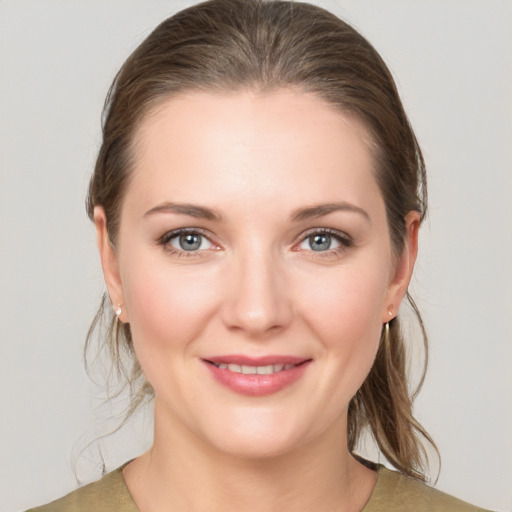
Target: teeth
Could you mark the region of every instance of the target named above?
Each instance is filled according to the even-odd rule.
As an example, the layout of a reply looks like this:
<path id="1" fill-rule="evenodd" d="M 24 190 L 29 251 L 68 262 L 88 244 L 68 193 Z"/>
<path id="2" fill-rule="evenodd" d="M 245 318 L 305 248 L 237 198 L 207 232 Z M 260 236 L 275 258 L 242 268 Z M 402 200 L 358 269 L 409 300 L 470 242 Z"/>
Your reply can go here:
<path id="1" fill-rule="evenodd" d="M 280 372 L 284 370 L 289 370 L 297 365 L 291 364 L 280 364 L 260 366 L 254 366 L 231 364 L 223 363 L 214 364 L 220 369 L 226 369 L 232 372 L 246 374 L 251 375 L 249 374 L 267 375 Z"/>

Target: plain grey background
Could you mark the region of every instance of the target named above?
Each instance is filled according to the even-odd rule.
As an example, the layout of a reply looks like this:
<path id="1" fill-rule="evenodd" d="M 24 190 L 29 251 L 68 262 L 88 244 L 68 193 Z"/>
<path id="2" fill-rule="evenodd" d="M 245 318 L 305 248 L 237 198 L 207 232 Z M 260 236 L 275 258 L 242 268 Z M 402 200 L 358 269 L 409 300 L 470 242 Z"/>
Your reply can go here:
<path id="1" fill-rule="evenodd" d="M 103 432 L 94 410 L 100 395 L 83 370 L 81 345 L 104 287 L 91 223 L 86 219 L 83 204 L 89 176 L 99 144 L 101 104 L 115 72 L 132 49 L 159 21 L 192 2 L 173 0 L 0 0 L 0 447 L 0 512 L 19 510 L 54 499 L 74 488 L 73 464 L 79 446 Z M 430 218 L 422 228 L 420 254 L 413 285 L 414 294 L 424 315 L 431 342 L 430 369 L 415 412 L 437 442 L 442 455 L 442 471 L 436 487 L 491 509 L 512 510 L 512 57 L 512 2 L 508 0 L 353 0 L 325 1 L 319 3 L 353 23 L 379 50 L 396 77 L 406 108 L 426 156 L 430 181 Z M 108 443 L 106 461 L 110 469 L 139 453 L 148 442 L 137 439 L 147 426 L 126 433 Z"/>

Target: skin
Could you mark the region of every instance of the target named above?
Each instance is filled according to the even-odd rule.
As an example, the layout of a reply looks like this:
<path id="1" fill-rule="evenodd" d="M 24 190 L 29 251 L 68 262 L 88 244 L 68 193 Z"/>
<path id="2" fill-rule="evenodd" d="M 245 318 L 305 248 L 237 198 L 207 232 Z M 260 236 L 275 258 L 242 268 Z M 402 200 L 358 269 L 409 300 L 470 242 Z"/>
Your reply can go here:
<path id="1" fill-rule="evenodd" d="M 135 135 L 135 168 L 122 205 L 120 228 L 115 248 L 109 241 L 102 207 L 94 210 L 98 241 L 107 288 L 113 303 L 122 305 L 121 321 L 130 323 L 137 357 L 155 392 L 155 435 L 153 448 L 124 468 L 127 485 L 141 511 L 225 510 L 361 511 L 375 485 L 376 474 L 359 463 L 348 453 L 346 441 L 348 404 L 372 367 L 383 325 L 395 315 L 407 289 L 416 256 L 419 215 L 412 211 L 406 216 L 406 247 L 398 258 L 393 255 L 382 196 L 375 180 L 369 135 L 361 124 L 337 111 L 312 95 L 291 90 L 281 90 L 266 94 L 247 92 L 229 94 L 187 93 L 165 101 L 144 119 Z M 203 359 L 224 354 L 265 355 L 291 355 L 312 360 L 300 380 L 272 395 L 256 397 L 236 393 L 214 380 Z M 199 229 L 201 244 L 198 250 L 184 251 L 174 230 L 185 228 Z M 200 217 L 197 211 L 161 208 L 168 203 L 194 205 L 212 210 L 219 218 Z M 323 236 L 331 231 L 331 246 L 328 250 L 313 251 L 311 233 Z M 332 203 L 345 205 L 334 211 L 298 216 L 297 211 Z"/>

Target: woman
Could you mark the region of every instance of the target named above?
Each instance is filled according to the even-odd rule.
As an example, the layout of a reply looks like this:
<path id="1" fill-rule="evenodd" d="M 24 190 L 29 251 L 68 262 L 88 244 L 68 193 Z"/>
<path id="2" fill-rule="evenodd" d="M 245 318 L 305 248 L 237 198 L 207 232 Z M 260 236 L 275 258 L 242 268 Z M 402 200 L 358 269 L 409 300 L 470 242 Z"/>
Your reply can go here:
<path id="1" fill-rule="evenodd" d="M 117 76 L 107 101 L 103 141 L 89 189 L 88 212 L 95 224 L 102 265 L 112 309 L 109 343 L 116 358 L 124 349 L 132 356 L 131 383 L 134 387 L 134 407 L 149 393 L 155 396 L 155 439 L 150 450 L 111 474 L 39 510 L 177 511 L 182 510 L 394 510 L 470 511 L 478 509 L 424 485 L 426 456 L 421 439 L 433 443 L 413 415 L 405 368 L 405 344 L 399 327 L 398 310 L 406 296 L 417 253 L 418 228 L 426 213 L 425 171 L 421 152 L 398 97 L 391 75 L 372 46 L 348 25 L 321 9 L 305 4 L 243 0 L 213 0 L 179 13 L 160 25 L 133 53 Z M 357 443 L 368 428 L 385 456 L 400 474 L 356 456 Z"/>

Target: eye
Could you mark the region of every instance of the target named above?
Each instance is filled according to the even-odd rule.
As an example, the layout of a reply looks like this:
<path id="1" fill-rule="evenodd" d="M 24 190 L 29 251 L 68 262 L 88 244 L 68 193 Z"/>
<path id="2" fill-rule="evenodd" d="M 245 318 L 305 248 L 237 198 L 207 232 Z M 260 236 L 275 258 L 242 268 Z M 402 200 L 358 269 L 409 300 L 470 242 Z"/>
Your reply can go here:
<path id="1" fill-rule="evenodd" d="M 158 243 L 170 251 L 180 253 L 190 253 L 207 250 L 217 249 L 217 246 L 213 243 L 201 232 L 195 229 L 179 229 L 181 230 L 172 231 L 162 236 L 158 241 Z"/>
<path id="2" fill-rule="evenodd" d="M 174 236 L 170 241 L 170 245 L 177 249 L 188 251 L 196 251 L 202 249 L 207 249 L 209 244 L 211 245 L 207 239 L 202 235 L 197 233 L 186 233 Z"/>
<path id="3" fill-rule="evenodd" d="M 301 245 L 301 248 L 305 248 L 310 249 L 314 251 L 326 251 L 337 247 L 339 244 L 330 234 L 326 233 L 318 233 L 310 236 L 305 239 Z M 304 247 L 305 244 L 308 247 Z"/>
<path id="4" fill-rule="evenodd" d="M 339 232 L 330 230 L 324 230 L 316 230 L 307 234 L 306 235 L 297 247 L 300 250 L 319 252 L 329 252 L 333 253 L 342 251 L 352 246 L 353 244 L 352 240 L 349 236 Z"/>

